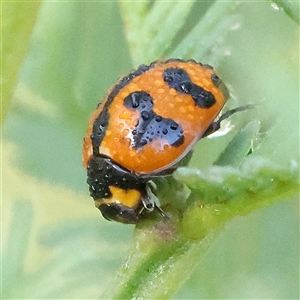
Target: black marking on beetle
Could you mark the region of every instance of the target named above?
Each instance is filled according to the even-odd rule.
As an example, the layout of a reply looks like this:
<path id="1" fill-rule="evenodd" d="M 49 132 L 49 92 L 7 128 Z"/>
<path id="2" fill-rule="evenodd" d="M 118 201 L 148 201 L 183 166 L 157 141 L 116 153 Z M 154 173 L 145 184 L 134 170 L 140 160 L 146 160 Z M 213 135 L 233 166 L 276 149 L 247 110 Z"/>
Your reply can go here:
<path id="1" fill-rule="evenodd" d="M 110 190 L 110 186 L 115 186 L 124 190 L 135 189 L 146 195 L 146 181 L 139 178 L 133 173 L 130 172 L 119 166 L 114 162 L 110 159 L 99 155 L 91 158 L 88 164 L 87 171 L 87 182 L 89 186 L 90 194 L 95 200 L 102 199 L 108 199 L 112 197 L 112 194 Z"/>
<path id="2" fill-rule="evenodd" d="M 108 204 L 100 204 L 98 208 L 101 212 L 104 218 L 108 220 L 109 221 L 116 221 L 129 224 L 136 224 L 139 220 L 139 216 L 136 212 L 134 208 L 131 208 L 119 203 L 112 203 Z"/>
<path id="3" fill-rule="evenodd" d="M 135 92 L 128 95 L 124 100 L 124 104 L 128 109 L 133 110 L 137 110 L 140 112 L 140 116 L 138 122 L 136 126 L 132 131 L 133 139 L 130 145 L 135 149 L 139 149 L 156 139 L 163 139 L 167 141 L 169 145 L 177 147 L 181 145 L 184 141 L 184 137 L 182 127 L 177 123 L 173 120 L 168 118 L 164 118 L 153 111 L 153 100 L 151 96 L 147 93 L 143 91 Z"/>
<path id="4" fill-rule="evenodd" d="M 111 104 L 116 96 L 120 91 L 123 88 L 131 82 L 134 78 L 139 76 L 158 65 L 163 64 L 174 62 L 191 62 L 199 65 L 204 68 L 209 69 L 213 68 L 209 65 L 199 63 L 194 60 L 190 60 L 184 61 L 180 59 L 169 59 L 165 61 L 156 61 L 148 65 L 141 65 L 135 70 L 126 76 L 119 80 L 119 82 L 115 85 L 111 91 L 107 96 L 105 103 L 102 110 L 99 115 L 95 120 L 93 126 L 93 132 L 91 136 L 93 147 L 93 151 L 94 155 L 98 155 L 100 145 L 105 135 L 108 125 L 109 119 L 109 115 L 108 111 Z M 196 104 L 202 107 L 200 104 L 203 102 L 206 103 L 206 101 L 203 101 L 201 97 L 197 97 L 197 88 L 193 91 L 194 93 L 194 99 Z M 176 70 L 183 70 L 178 68 L 170 68 L 165 70 L 164 75 L 169 75 L 167 70 L 175 69 Z M 202 89 L 204 92 L 202 96 L 205 96 L 205 93 L 210 93 Z M 186 75 L 189 82 L 192 83 L 187 74 Z M 168 78 L 170 81 L 170 75 Z M 99 102 L 98 106 L 101 104 Z M 200 103 L 199 105 L 197 101 Z"/>
<path id="5" fill-rule="evenodd" d="M 107 96 L 107 99 L 104 105 L 102 110 L 99 115 L 95 120 L 93 126 L 93 132 L 90 137 L 92 141 L 93 147 L 93 155 L 99 155 L 99 147 L 105 136 L 109 121 L 109 115 L 108 111 L 111 104 L 118 93 L 123 88 L 131 82 L 135 77 L 139 76 L 144 73 L 151 68 L 154 67 L 155 63 L 153 63 L 148 66 L 144 65 L 139 66 L 138 69 L 132 72 L 128 75 L 124 77 L 118 82 Z"/>
<path id="6" fill-rule="evenodd" d="M 171 67 L 164 70 L 163 77 L 164 81 L 170 86 L 168 87 L 174 88 L 178 92 L 184 94 L 189 94 L 195 102 L 195 104 L 202 108 L 210 108 L 216 101 L 212 93 L 193 83 L 190 78 L 186 71 L 180 68 Z"/>
<path id="7" fill-rule="evenodd" d="M 214 85 L 217 87 L 221 84 L 222 81 L 221 80 L 216 74 L 212 74 L 211 79 Z"/>
<path id="8" fill-rule="evenodd" d="M 118 202 L 118 199 L 115 199 L 115 202 L 109 203 L 109 199 L 113 196 L 110 189 L 111 186 L 115 186 L 126 191 L 132 189 L 138 190 L 141 194 L 141 199 L 147 195 L 146 184 L 147 186 L 146 180 L 139 178 L 134 174 L 117 165 L 117 164 L 108 158 L 98 155 L 91 158 L 88 164 L 87 171 L 88 178 L 87 182 L 89 186 L 90 194 L 95 200 L 102 200 L 95 204 L 101 212 L 104 218 L 111 221 L 112 220 L 133 224 L 138 222 L 139 217 L 135 210 L 139 208 L 135 207 L 128 207 L 123 204 Z M 136 205 L 142 206 L 142 201 Z"/>
<path id="9" fill-rule="evenodd" d="M 95 155 L 99 155 L 99 147 L 101 143 L 105 136 L 106 131 L 108 126 L 109 117 L 109 113 L 107 111 L 107 107 L 104 107 L 100 114 L 99 115 L 95 120 L 93 126 L 93 131 L 90 137 L 92 141 L 93 149 L 93 154 Z"/>

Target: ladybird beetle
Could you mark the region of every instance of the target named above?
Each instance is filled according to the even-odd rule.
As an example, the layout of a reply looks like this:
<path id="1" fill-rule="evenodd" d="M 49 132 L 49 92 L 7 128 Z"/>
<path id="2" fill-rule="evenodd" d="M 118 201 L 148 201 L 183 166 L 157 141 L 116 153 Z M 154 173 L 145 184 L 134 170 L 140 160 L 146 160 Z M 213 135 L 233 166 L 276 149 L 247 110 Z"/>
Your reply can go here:
<path id="1" fill-rule="evenodd" d="M 87 171 L 89 189 L 97 207 L 106 219 L 132 224 L 137 223 L 143 211 L 150 211 L 157 207 L 151 196 L 149 181 L 154 177 L 172 173 L 178 164 L 188 153 L 199 139 L 219 129 L 221 119 L 215 120 L 229 97 L 228 90 L 210 65 L 198 63 L 193 60 L 183 61 L 179 59 L 171 59 L 164 61 L 157 61 L 148 65 L 142 65 L 128 75 L 123 78 L 109 91 L 90 118 L 89 125 L 84 139 L 83 154 L 83 164 Z"/>

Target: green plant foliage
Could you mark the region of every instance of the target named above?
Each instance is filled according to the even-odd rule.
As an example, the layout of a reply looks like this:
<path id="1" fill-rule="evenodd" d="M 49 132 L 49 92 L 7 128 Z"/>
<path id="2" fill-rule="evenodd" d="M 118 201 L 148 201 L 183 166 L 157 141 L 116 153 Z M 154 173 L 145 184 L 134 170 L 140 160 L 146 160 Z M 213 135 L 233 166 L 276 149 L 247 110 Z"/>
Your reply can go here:
<path id="1" fill-rule="evenodd" d="M 16 85 L 18 74 L 24 58 L 28 50 L 29 39 L 30 39 L 40 5 L 40 1 L 36 1 L 31 3 L 25 2 L 5 2 L 1 3 L 1 43 L 3 47 L 1 51 L 1 118 L 0 122 L 1 124 L 8 110 L 11 99 Z"/>
<path id="2" fill-rule="evenodd" d="M 222 226 L 234 217 L 248 214 L 257 209 L 271 205 L 275 203 L 294 196 L 298 192 L 299 184 L 298 173 L 296 168 L 290 172 L 273 166 L 257 159 L 248 159 L 243 165 L 241 171 L 231 167 L 222 167 L 218 166 L 212 167 L 203 172 L 191 169 L 179 169 L 176 178 L 187 185 L 192 191 L 193 198 L 188 202 L 189 206 L 188 210 L 184 212 L 182 224 L 185 235 L 194 239 L 200 239 L 216 227 Z"/>
<path id="3" fill-rule="evenodd" d="M 131 51 L 132 59 L 135 66 L 143 62 L 149 63 L 154 60 L 164 55 L 171 45 L 172 41 L 179 30 L 184 24 L 190 10 L 195 1 L 181 2 L 183 1 L 173 1 L 165 2 L 155 1 L 151 7 L 149 1 L 140 2 L 136 5 L 133 6 L 125 2 L 120 1 L 122 16 L 126 25 L 126 32 Z"/>
<path id="4" fill-rule="evenodd" d="M 8 41 L 2 56 L 4 73 L 12 79 L 7 90 L 11 94 L 18 74 L 18 84 L 2 129 L 2 244 L 2 299 L 170 299 L 225 299 L 298 299 L 299 269 L 299 198 L 299 4 L 292 1 L 256 2 L 224 1 L 118 1 L 85 2 L 44 2 L 40 5 L 27 2 L 5 2 L 2 7 L 3 28 L 12 28 L 11 40 L 7 34 L 3 40 Z M 163 218 L 157 214 L 150 214 L 135 227 L 108 222 L 100 216 L 88 194 L 85 171 L 81 166 L 81 146 L 89 116 L 109 88 L 122 76 L 140 64 L 171 57 L 190 58 L 213 65 L 230 90 L 231 96 L 223 111 L 242 105 L 255 104 L 253 108 L 235 114 L 222 122 L 221 129 L 208 138 L 201 139 L 194 149 L 193 154 L 172 176 L 153 180 L 157 198 L 169 218 Z M 12 16 L 13 9 L 27 11 L 21 33 L 19 13 Z M 10 55 L 16 58 L 14 67 L 9 70 Z M 31 33 L 36 18 L 36 25 Z"/>
<path id="5" fill-rule="evenodd" d="M 289 0 L 285 1 L 279 0 L 274 0 L 276 1 L 272 1 L 275 5 L 274 7 L 277 9 L 283 9 L 289 17 L 293 19 L 298 25 L 300 20 L 299 9 L 300 9 L 298 1 L 293 1 Z"/>

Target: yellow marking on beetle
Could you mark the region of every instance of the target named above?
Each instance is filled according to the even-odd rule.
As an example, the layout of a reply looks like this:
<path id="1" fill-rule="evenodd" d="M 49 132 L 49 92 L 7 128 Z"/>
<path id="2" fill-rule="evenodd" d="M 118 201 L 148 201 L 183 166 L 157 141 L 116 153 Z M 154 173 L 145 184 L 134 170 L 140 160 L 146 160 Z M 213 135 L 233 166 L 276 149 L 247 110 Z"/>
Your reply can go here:
<path id="1" fill-rule="evenodd" d="M 133 208 L 137 207 L 140 202 L 141 194 L 138 190 L 132 189 L 126 190 L 119 188 L 115 186 L 109 186 L 112 196 L 109 200 L 109 203 L 119 203 L 128 207 Z"/>

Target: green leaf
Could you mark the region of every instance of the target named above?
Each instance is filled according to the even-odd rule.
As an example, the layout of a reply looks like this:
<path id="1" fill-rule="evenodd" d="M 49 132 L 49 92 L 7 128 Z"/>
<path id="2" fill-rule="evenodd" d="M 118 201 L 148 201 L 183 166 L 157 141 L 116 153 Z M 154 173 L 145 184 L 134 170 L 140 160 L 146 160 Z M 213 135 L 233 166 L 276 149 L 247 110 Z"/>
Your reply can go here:
<path id="1" fill-rule="evenodd" d="M 29 241 L 33 220 L 33 208 L 30 202 L 25 200 L 20 200 L 13 206 L 13 221 L 10 227 L 10 230 L 8 234 L 8 240 L 6 243 L 1 256 L 2 275 L 1 286 L 2 284 L 1 295 L 5 298 L 9 298 L 11 292 L 14 288 L 15 278 L 19 277 L 23 275 L 19 267 L 24 265 L 28 247 Z"/>
<path id="2" fill-rule="evenodd" d="M 130 46 L 132 59 L 134 66 L 136 66 L 142 63 L 149 63 L 159 58 L 163 57 L 171 45 L 174 38 L 184 24 L 189 13 L 195 1 L 171 1 L 167 2 L 161 1 L 156 1 L 150 6 L 148 1 L 139 2 L 138 4 L 132 5 L 132 3 L 124 1 L 119 1 L 124 22 L 126 26 L 126 35 Z"/>
<path id="3" fill-rule="evenodd" d="M 243 165 L 241 171 L 229 166 L 225 167 L 215 166 L 203 171 L 188 169 L 179 169 L 176 174 L 176 178 L 184 183 L 191 189 L 193 197 L 189 202 L 189 208 L 184 214 L 182 223 L 184 234 L 190 238 L 197 239 L 203 238 L 204 236 L 216 227 L 224 226 L 224 224 L 234 217 L 248 214 L 257 209 L 270 206 L 285 199 L 289 199 L 297 195 L 299 184 L 298 171 L 297 167 L 293 167 L 289 170 L 276 167 L 259 158 L 248 158 Z"/>
<path id="4" fill-rule="evenodd" d="M 227 165 L 238 167 L 241 165 L 244 159 L 247 155 L 251 149 L 252 142 L 256 137 L 259 131 L 260 126 L 260 122 L 256 121 L 252 121 L 239 131 L 236 135 L 230 142 L 224 151 L 223 151 L 215 162 L 215 164 L 220 166 Z"/>
<path id="5" fill-rule="evenodd" d="M 234 12 L 238 6 L 238 1 L 225 1 L 223 2 L 215 1 L 203 17 L 194 27 L 181 42 L 171 53 L 171 57 L 184 57 L 186 58 L 193 57 L 197 60 L 201 60 L 205 59 L 211 63 L 216 64 L 217 59 L 225 55 L 224 51 L 221 46 L 217 53 L 212 53 L 213 48 L 217 46 L 231 29 L 239 20 L 238 16 Z M 196 35 L 198 38 L 194 39 Z"/>
<path id="6" fill-rule="evenodd" d="M 300 18 L 300 11 L 299 3 L 298 1 L 286 0 L 285 1 L 279 0 L 274 0 L 270 1 L 275 8 L 276 9 L 283 9 L 289 17 L 293 20 L 298 24 L 299 24 Z"/>
<path id="7" fill-rule="evenodd" d="M 40 6 L 40 1 L 30 2 L 32 3 L 22 2 L 3 2 L 1 5 L 1 16 L 2 44 L 3 46 L 1 54 L 1 118 L 0 123 L 2 123 L 8 111 L 10 103 L 18 78 L 20 68 L 27 53 L 31 36 Z"/>

